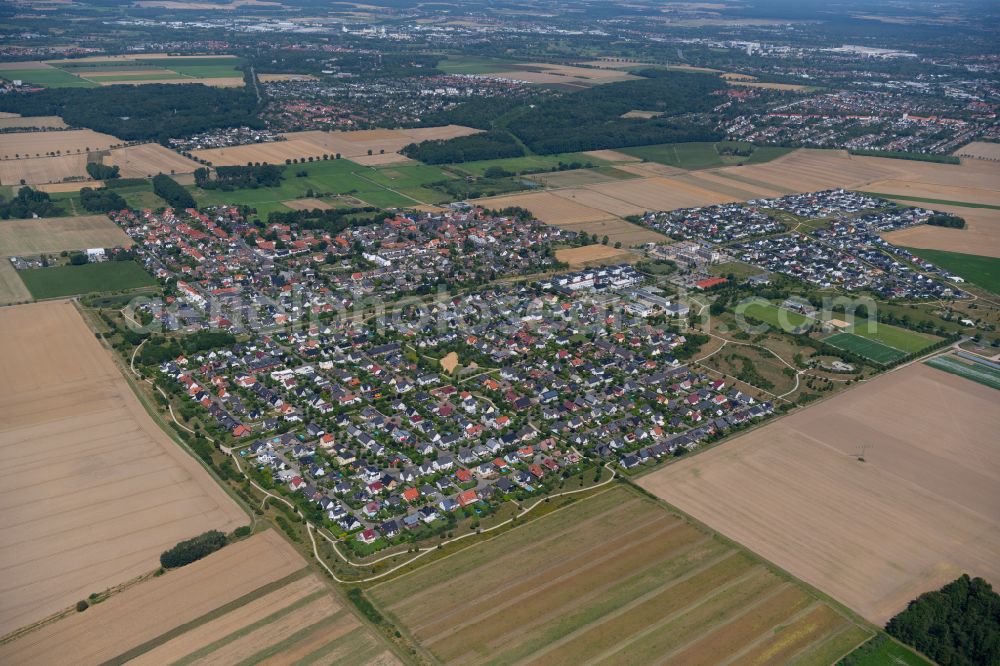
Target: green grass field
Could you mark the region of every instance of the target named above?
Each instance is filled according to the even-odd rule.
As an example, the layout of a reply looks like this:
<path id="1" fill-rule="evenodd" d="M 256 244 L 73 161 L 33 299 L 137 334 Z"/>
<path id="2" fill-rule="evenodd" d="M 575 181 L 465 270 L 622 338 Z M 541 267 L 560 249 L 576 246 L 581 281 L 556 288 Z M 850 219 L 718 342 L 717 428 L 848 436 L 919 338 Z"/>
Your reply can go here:
<path id="1" fill-rule="evenodd" d="M 777 306 L 762 300 L 758 300 L 741 307 L 745 315 L 758 319 L 770 325 L 789 332 L 807 329 L 813 324 L 813 319 L 800 314 Z"/>
<path id="2" fill-rule="evenodd" d="M 375 169 L 367 168 L 359 169 L 356 173 L 359 178 L 374 182 L 388 189 L 396 190 L 407 196 L 430 203 L 442 202 L 447 197 L 444 193 L 425 187 L 427 184 L 451 178 L 440 167 L 419 164 L 402 166 L 386 166 Z"/>
<path id="3" fill-rule="evenodd" d="M 484 74 L 502 72 L 515 70 L 520 63 L 518 61 L 495 58 L 473 57 L 456 57 L 442 60 L 437 63 L 437 69 L 450 74 Z"/>
<path id="4" fill-rule="evenodd" d="M 645 160 L 684 169 L 702 169 L 737 164 L 752 164 L 770 161 L 788 153 L 793 149 L 780 147 L 756 147 L 750 156 L 746 157 L 720 155 L 717 149 L 734 142 L 689 142 L 691 143 L 663 144 L 622 148 L 617 151 Z"/>
<path id="5" fill-rule="evenodd" d="M 97 84 L 84 80 L 72 74 L 56 68 L 42 68 L 40 69 L 8 70 L 0 70 L 0 78 L 11 81 L 20 80 L 27 84 L 32 84 L 48 88 L 83 87 L 96 87 Z"/>
<path id="6" fill-rule="evenodd" d="M 184 79 L 185 77 L 176 73 L 165 73 L 161 75 L 135 74 L 122 73 L 113 75 L 91 77 L 89 80 L 99 83 L 106 82 L 141 81 L 154 79 L 159 80 L 171 80 Z M 80 76 L 87 76 L 85 73 Z"/>
<path id="7" fill-rule="evenodd" d="M 450 169 L 476 176 L 482 176 L 486 169 L 496 166 L 513 173 L 517 173 L 527 170 L 545 170 L 557 168 L 560 163 L 565 164 L 576 162 L 583 164 L 589 163 L 595 166 L 608 166 L 609 162 L 578 152 L 549 155 L 533 155 L 521 157 L 467 162 L 458 164 L 449 165 Z"/>
<path id="8" fill-rule="evenodd" d="M 900 666 L 933 666 L 931 662 L 891 639 L 884 634 L 880 634 L 859 647 L 838 663 L 838 666 L 883 666 L 887 665 Z"/>
<path id="9" fill-rule="evenodd" d="M 995 294 L 1000 294 L 1000 258 L 981 256 L 928 249 L 906 248 L 912 253 L 962 278 L 971 283 Z"/>
<path id="10" fill-rule="evenodd" d="M 823 339 L 824 342 L 845 351 L 854 353 L 880 364 L 885 364 L 896 360 L 905 356 L 905 353 L 876 341 L 850 333 L 838 333 Z"/>
<path id="11" fill-rule="evenodd" d="M 146 180 L 143 184 L 114 188 L 114 191 L 125 199 L 129 207 L 140 210 L 161 208 L 167 205 L 165 201 L 153 193 L 151 181 Z M 51 198 L 66 211 L 65 215 L 83 215 L 91 213 L 83 208 L 80 201 L 78 192 L 62 192 L 50 194 Z"/>
<path id="12" fill-rule="evenodd" d="M 241 204 L 255 207 L 262 216 L 270 212 L 289 210 L 280 202 L 305 197 L 309 189 L 318 197 L 350 194 L 374 206 L 387 207 L 406 207 L 426 203 L 438 203 L 448 199 L 446 194 L 424 187 L 428 183 L 449 178 L 447 174 L 438 167 L 422 165 L 407 166 L 365 167 L 346 160 L 329 160 L 285 167 L 285 177 L 280 186 L 272 188 L 238 189 L 231 191 L 203 190 L 195 186 L 189 186 L 199 205 Z M 294 175 L 304 170 L 308 175 L 301 177 Z"/>
<path id="13" fill-rule="evenodd" d="M 188 77 L 201 78 L 209 78 L 242 77 L 242 72 L 236 69 L 234 65 L 209 65 L 205 66 L 187 65 L 180 66 L 176 65 L 172 65 L 167 68 L 176 72 L 180 75 Z"/>
<path id="14" fill-rule="evenodd" d="M 172 80 L 188 78 L 218 78 L 242 76 L 242 72 L 235 68 L 244 61 L 236 56 L 229 58 L 152 58 L 127 61 L 117 60 L 85 62 L 70 62 L 39 69 L 17 69 L 0 71 L 0 78 L 11 80 L 21 80 L 25 82 L 46 87 L 95 87 L 101 82 L 121 82 L 149 80 L 153 78 L 160 80 Z M 163 75 L 136 74 L 136 70 L 162 68 L 171 72 Z M 83 78 L 94 72 L 108 72 L 109 76 L 99 76 L 91 80 Z"/>
<path id="15" fill-rule="evenodd" d="M 712 265 L 707 268 L 710 275 L 723 277 L 732 274 L 734 278 L 738 280 L 763 273 L 762 269 L 754 265 L 739 261 L 733 261 Z"/>
<path id="16" fill-rule="evenodd" d="M 868 322 L 856 322 L 847 332 L 866 338 L 907 353 L 917 352 L 941 340 L 939 337 L 877 322 L 872 322 L 870 331 Z"/>
<path id="17" fill-rule="evenodd" d="M 34 298 L 40 299 L 54 298 L 96 292 L 118 291 L 154 285 L 156 281 L 139 264 L 132 261 L 108 262 L 78 266 L 63 266 L 19 271 L 18 274 Z"/>
<path id="18" fill-rule="evenodd" d="M 1000 371 L 986 365 L 964 360 L 952 355 L 936 356 L 926 362 L 927 365 L 946 372 L 951 373 L 996 389 L 1000 390 Z"/>

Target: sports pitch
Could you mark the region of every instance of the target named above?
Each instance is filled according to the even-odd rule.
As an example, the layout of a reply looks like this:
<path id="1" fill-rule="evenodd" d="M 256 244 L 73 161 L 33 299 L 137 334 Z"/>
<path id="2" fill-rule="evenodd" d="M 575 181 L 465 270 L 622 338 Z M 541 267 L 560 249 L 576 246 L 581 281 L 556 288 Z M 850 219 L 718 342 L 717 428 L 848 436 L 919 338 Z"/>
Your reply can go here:
<path id="1" fill-rule="evenodd" d="M 838 333 L 823 339 L 823 342 L 848 352 L 854 353 L 880 364 L 887 364 L 906 356 L 905 352 L 853 333 Z"/>

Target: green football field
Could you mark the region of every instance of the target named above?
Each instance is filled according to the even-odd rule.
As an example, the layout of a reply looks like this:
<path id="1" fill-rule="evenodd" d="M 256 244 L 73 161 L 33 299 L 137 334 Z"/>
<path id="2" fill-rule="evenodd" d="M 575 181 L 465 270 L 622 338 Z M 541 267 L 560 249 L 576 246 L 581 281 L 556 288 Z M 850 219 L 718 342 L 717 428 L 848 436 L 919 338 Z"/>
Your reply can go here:
<path id="1" fill-rule="evenodd" d="M 879 343 L 903 352 L 910 353 L 919 351 L 941 340 L 941 338 L 929 334 L 921 333 L 879 322 L 860 322 L 851 327 L 848 332 Z"/>
<path id="2" fill-rule="evenodd" d="M 880 364 L 886 364 L 906 356 L 906 353 L 873 340 L 850 333 L 838 333 L 823 339 L 824 342 L 845 351 L 851 352 Z"/>
<path id="3" fill-rule="evenodd" d="M 782 308 L 762 300 L 757 300 L 742 307 L 744 314 L 788 332 L 806 329 L 811 326 L 814 320 L 801 314 Z"/>

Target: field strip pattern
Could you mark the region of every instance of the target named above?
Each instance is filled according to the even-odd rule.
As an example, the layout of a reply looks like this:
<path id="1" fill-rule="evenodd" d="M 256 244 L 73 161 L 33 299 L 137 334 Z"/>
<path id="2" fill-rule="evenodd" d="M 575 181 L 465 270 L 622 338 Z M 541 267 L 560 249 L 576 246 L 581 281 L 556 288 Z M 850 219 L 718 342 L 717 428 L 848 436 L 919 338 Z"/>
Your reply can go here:
<path id="1" fill-rule="evenodd" d="M 156 569 L 159 554 L 177 542 L 213 528 L 230 531 L 249 519 L 189 454 L 180 449 L 149 417 L 106 352 L 70 302 L 53 302 L 0 309 L 0 348 L 6 356 L 0 364 L 0 381 L 14 389 L 0 394 L 0 450 L 8 463 L 0 474 L 0 530 L 0 635 L 62 610 L 90 594 L 104 590 Z"/>
<path id="2" fill-rule="evenodd" d="M 970 570 L 992 581 L 999 580 L 1000 524 L 995 489 L 1000 478 L 1000 449 L 993 445 L 1000 420 L 995 390 L 931 368 L 922 363 L 909 365 L 835 397 L 820 407 L 791 415 L 777 424 L 753 431 L 691 459 L 639 478 L 638 484 L 730 538 L 736 540 L 879 625 L 903 609 L 909 600 Z M 860 444 L 873 444 L 861 452 Z"/>
<path id="3" fill-rule="evenodd" d="M 369 589 L 373 602 L 443 663 L 532 664 L 653 663 L 672 653 L 679 663 L 715 663 L 738 651 L 748 656 L 811 648 L 816 641 L 826 641 L 833 631 L 855 626 L 836 612 L 816 614 L 830 607 L 793 582 L 781 577 L 737 547 L 723 543 L 629 489 L 620 486 L 494 538 L 486 548 L 480 544 Z M 772 646 L 773 637 L 786 625 L 796 626 L 800 637 L 788 645 Z"/>
<path id="4" fill-rule="evenodd" d="M 60 663 L 64 655 L 73 653 L 76 664 L 97 663 L 111 659 L 160 636 L 173 628 L 202 617 L 217 608 L 301 569 L 306 562 L 272 530 L 228 546 L 209 557 L 138 585 L 95 606 L 84 613 L 69 616 L 0 647 L 0 663 L 47 664 Z"/>
<path id="5" fill-rule="evenodd" d="M 977 364 L 973 362 L 962 362 L 951 356 L 939 356 L 926 361 L 926 365 L 977 382 L 995 389 L 1000 390 L 1000 371 L 985 365 Z"/>
<path id="6" fill-rule="evenodd" d="M 313 576 L 305 576 L 292 581 L 276 590 L 270 591 L 254 599 L 246 599 L 245 604 L 219 617 L 210 620 L 144 653 L 140 656 L 127 662 L 136 666 L 154 666 L 160 664 L 177 662 L 179 655 L 185 657 L 192 655 L 216 642 L 219 636 L 230 636 L 237 630 L 254 625 L 306 598 L 312 598 L 315 594 L 324 590 L 323 584 Z"/>

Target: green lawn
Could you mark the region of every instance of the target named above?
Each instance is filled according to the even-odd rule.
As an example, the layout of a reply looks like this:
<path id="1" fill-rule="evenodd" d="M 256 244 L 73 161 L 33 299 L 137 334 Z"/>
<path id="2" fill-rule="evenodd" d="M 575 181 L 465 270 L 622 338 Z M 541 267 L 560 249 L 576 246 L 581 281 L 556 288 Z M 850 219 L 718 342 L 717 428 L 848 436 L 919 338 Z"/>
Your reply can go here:
<path id="1" fill-rule="evenodd" d="M 129 207 L 136 209 L 157 209 L 167 206 L 165 201 L 153 193 L 151 181 L 146 180 L 143 184 L 114 188 L 114 191 L 125 199 Z M 65 209 L 67 215 L 77 215 L 92 214 L 82 207 L 79 198 L 79 192 L 62 192 L 50 194 L 51 198 Z"/>
<path id="2" fill-rule="evenodd" d="M 986 365 L 964 360 L 954 356 L 949 355 L 934 357 L 925 363 L 931 367 L 972 380 L 1000 391 L 1000 371 Z"/>
<path id="3" fill-rule="evenodd" d="M 941 340 L 941 338 L 933 335 L 921 333 L 898 327 L 878 322 L 871 322 L 870 327 L 868 322 L 856 322 L 847 332 L 866 338 L 907 353 L 917 352 Z"/>
<path id="4" fill-rule="evenodd" d="M 747 278 L 753 275 L 761 274 L 765 272 L 760 267 L 740 261 L 731 261 L 709 266 L 707 270 L 711 275 L 716 276 L 725 277 L 732 273 L 734 278 L 738 280 Z"/>
<path id="5" fill-rule="evenodd" d="M 231 65 L 216 65 L 204 66 L 186 65 L 180 66 L 176 65 L 172 65 L 168 68 L 181 75 L 189 77 L 202 78 L 211 78 L 242 77 L 243 73 Z"/>
<path id="6" fill-rule="evenodd" d="M 932 666 L 932 663 L 904 646 L 894 641 L 883 634 L 879 634 L 869 641 L 860 646 L 839 662 L 837 666 Z"/>
<path id="7" fill-rule="evenodd" d="M 365 167 L 346 160 L 328 160 L 285 167 L 285 177 L 280 186 L 272 188 L 238 189 L 231 191 L 203 190 L 195 186 L 189 187 L 200 206 L 232 204 L 241 204 L 257 208 L 260 216 L 274 210 L 287 210 L 280 202 L 305 197 L 309 188 L 318 197 L 349 194 L 375 206 L 386 207 L 404 207 L 416 205 L 420 202 L 435 203 L 448 199 L 445 194 L 421 187 L 422 184 L 449 178 L 440 168 L 422 165 L 410 166 Z M 308 175 L 300 177 L 294 174 L 303 171 Z"/>
<path id="8" fill-rule="evenodd" d="M 91 76 L 89 80 L 99 83 L 106 82 L 138 81 L 153 80 L 173 80 L 187 78 L 179 74 L 169 72 L 167 73 L 154 75 L 146 74 L 130 74 L 126 73 L 104 76 Z M 81 73 L 81 76 L 87 77 L 87 73 Z"/>
<path id="9" fill-rule="evenodd" d="M 427 188 L 428 184 L 453 178 L 436 166 L 418 164 L 405 166 L 387 166 L 374 169 L 368 168 L 363 168 L 356 172 L 359 177 L 376 183 L 388 189 L 396 190 L 407 196 L 429 203 L 438 203 L 449 199 L 445 193 Z"/>
<path id="10" fill-rule="evenodd" d="M 18 274 L 34 298 L 41 299 L 70 296 L 94 292 L 104 292 L 125 290 L 154 285 L 156 282 L 138 263 L 131 261 L 108 262 L 78 266 L 63 266 L 19 271 Z"/>
<path id="11" fill-rule="evenodd" d="M 576 162 L 583 164 L 589 163 L 595 166 L 605 166 L 610 164 L 605 160 L 595 158 L 579 152 L 548 155 L 533 155 L 521 157 L 490 160 L 475 161 L 449 165 L 450 169 L 476 176 L 482 176 L 486 169 L 496 166 L 513 173 L 517 173 L 527 170 L 546 170 L 558 167 L 560 163 L 565 164 Z"/>
<path id="12" fill-rule="evenodd" d="M 995 294 L 1000 294 L 1000 259 L 992 257 L 981 256 L 957 253 L 938 250 L 907 248 L 912 253 L 962 278 L 971 283 Z"/>
<path id="13" fill-rule="evenodd" d="M 823 339 L 824 342 L 845 351 L 851 352 L 880 364 L 885 364 L 906 356 L 904 352 L 885 345 L 879 342 L 850 333 L 838 333 Z"/>
<path id="14" fill-rule="evenodd" d="M 744 314 L 764 322 L 785 331 L 791 332 L 806 329 L 811 326 L 814 320 L 801 314 L 779 307 L 763 300 L 756 300 L 740 308 Z"/>
<path id="15" fill-rule="evenodd" d="M 484 74 L 511 71 L 515 70 L 521 63 L 517 61 L 496 58 L 474 57 L 456 57 L 442 60 L 437 63 L 437 69 L 450 74 Z"/>
<path id="16" fill-rule="evenodd" d="M 767 162 L 790 152 L 791 148 L 757 146 L 749 157 L 721 156 L 716 149 L 735 142 L 690 142 L 688 143 L 662 144 L 622 148 L 617 151 L 642 159 L 684 169 L 702 169 L 735 164 L 750 164 Z"/>
<path id="17" fill-rule="evenodd" d="M 8 80 L 20 80 L 26 83 L 42 86 L 48 88 L 73 87 L 96 87 L 97 84 L 84 80 L 72 74 L 56 68 L 41 68 L 39 69 L 7 70 L 0 71 L 0 78 Z"/>

